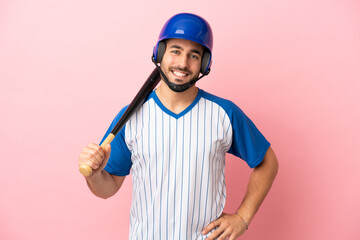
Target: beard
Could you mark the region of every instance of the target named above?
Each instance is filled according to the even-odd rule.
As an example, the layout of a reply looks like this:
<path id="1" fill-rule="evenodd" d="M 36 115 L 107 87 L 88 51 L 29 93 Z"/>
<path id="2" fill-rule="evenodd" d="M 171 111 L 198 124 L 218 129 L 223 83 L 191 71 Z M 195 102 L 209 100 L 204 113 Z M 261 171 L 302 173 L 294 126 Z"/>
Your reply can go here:
<path id="1" fill-rule="evenodd" d="M 185 68 L 175 67 L 169 67 L 166 71 L 163 66 L 160 66 L 160 69 L 159 69 L 162 73 L 163 74 L 162 78 L 163 80 L 167 85 L 170 89 L 176 92 L 183 92 L 185 91 L 194 85 L 201 77 L 200 78 L 192 73 L 189 69 Z M 189 74 L 191 76 L 190 78 L 186 80 L 184 79 L 180 79 L 176 78 L 176 74 L 172 71 L 181 71 L 182 74 L 185 74 L 186 78 Z M 173 77 L 171 78 L 172 80 L 170 82 L 169 77 Z M 199 74 L 200 73 L 196 74 L 199 75 Z"/>

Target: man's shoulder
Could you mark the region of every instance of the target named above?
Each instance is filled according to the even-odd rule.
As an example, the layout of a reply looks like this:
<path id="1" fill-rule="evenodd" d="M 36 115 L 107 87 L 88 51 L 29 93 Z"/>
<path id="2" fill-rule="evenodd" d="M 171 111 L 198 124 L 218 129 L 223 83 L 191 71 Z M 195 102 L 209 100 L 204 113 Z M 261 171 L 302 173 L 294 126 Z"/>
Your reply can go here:
<path id="1" fill-rule="evenodd" d="M 239 108 L 235 103 L 230 100 L 226 99 L 222 97 L 220 97 L 210 93 L 203 90 L 199 90 L 202 91 L 202 97 L 207 100 L 215 103 L 221 107 L 227 112 L 233 110 L 235 107 L 235 109 L 239 109 Z"/>

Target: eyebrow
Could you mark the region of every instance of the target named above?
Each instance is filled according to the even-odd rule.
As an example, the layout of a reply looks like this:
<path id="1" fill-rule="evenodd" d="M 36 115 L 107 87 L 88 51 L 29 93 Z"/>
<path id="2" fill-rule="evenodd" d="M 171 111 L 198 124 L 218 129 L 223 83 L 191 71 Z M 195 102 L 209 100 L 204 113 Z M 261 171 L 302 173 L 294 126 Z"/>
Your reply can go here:
<path id="1" fill-rule="evenodd" d="M 185 50 L 180 46 L 175 44 L 169 47 L 171 48 L 180 49 L 181 50 Z M 201 55 L 200 51 L 196 50 L 197 49 L 192 49 L 191 52 L 193 53 L 197 53 L 195 54 Z"/>

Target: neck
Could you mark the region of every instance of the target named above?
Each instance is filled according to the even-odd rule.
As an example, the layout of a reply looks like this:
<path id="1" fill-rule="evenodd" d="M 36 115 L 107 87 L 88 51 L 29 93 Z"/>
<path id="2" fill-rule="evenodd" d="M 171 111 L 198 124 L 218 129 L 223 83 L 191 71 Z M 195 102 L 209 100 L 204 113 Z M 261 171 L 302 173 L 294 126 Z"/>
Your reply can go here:
<path id="1" fill-rule="evenodd" d="M 180 113 L 181 112 L 187 108 L 195 99 L 198 93 L 198 88 L 195 86 L 190 87 L 190 88 L 183 92 L 176 92 L 170 89 L 164 81 L 163 82 L 162 80 L 160 85 L 155 91 L 159 99 L 165 107 L 176 114 Z"/>

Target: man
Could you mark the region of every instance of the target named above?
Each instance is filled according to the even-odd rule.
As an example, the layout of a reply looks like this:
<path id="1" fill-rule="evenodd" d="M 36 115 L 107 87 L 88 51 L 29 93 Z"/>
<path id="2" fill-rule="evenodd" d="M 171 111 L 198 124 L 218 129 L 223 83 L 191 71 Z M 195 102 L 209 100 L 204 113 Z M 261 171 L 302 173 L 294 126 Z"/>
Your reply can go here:
<path id="1" fill-rule="evenodd" d="M 79 159 L 79 165 L 86 164 L 94 169 L 93 174 L 85 179 L 90 189 L 97 197 L 106 198 L 113 196 L 120 188 L 126 176 L 132 171 L 133 187 L 132 204 L 130 212 L 130 239 L 235 239 L 246 231 L 255 214 L 268 192 L 277 173 L 278 163 L 270 144 L 245 114 L 232 102 L 212 95 L 196 87 L 195 82 L 209 73 L 212 55 L 212 32 L 208 23 L 200 17 L 192 14 L 178 14 L 169 19 L 162 29 L 153 53 L 153 61 L 161 71 L 162 81 L 159 87 L 151 93 L 140 109 L 135 113 L 111 143 L 102 148 L 98 145 L 93 143 L 84 148 Z M 225 155 L 228 151 L 246 161 L 249 166 L 254 169 L 250 177 L 246 194 L 238 210 L 233 214 L 223 213 L 226 198 L 225 179 Z M 125 107 L 115 118 L 105 136 L 109 133 L 126 109 Z"/>

